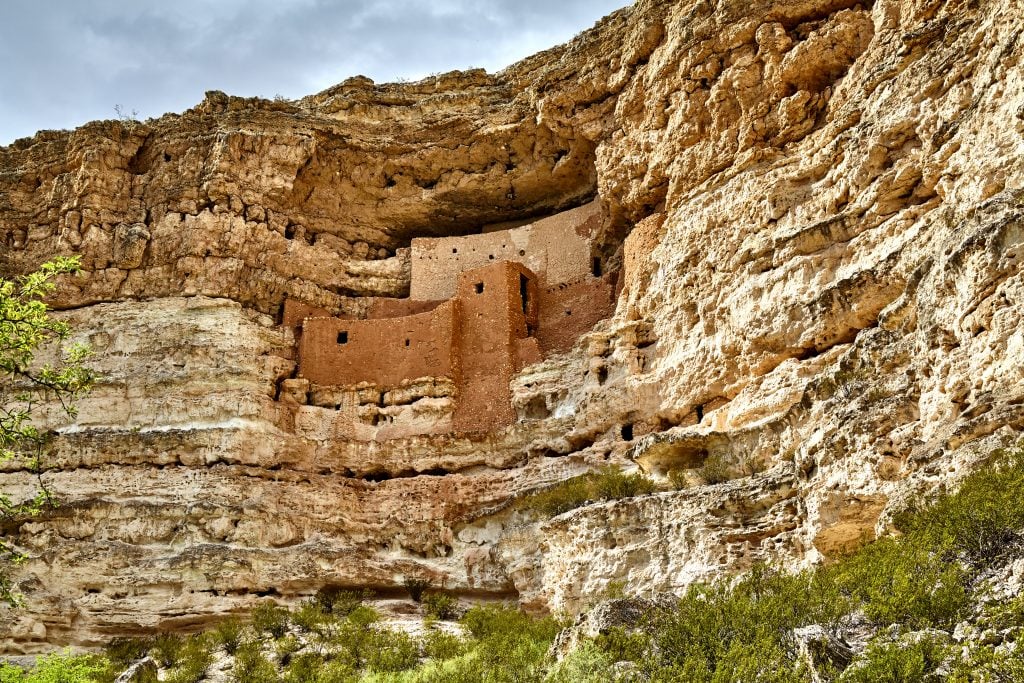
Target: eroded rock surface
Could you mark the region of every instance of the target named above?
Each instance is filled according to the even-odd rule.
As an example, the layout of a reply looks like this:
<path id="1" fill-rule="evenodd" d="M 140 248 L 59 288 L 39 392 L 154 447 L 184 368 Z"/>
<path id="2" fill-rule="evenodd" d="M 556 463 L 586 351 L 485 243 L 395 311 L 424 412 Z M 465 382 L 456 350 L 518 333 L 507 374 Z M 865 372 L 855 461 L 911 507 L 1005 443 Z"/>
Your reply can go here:
<path id="1" fill-rule="evenodd" d="M 17 653 L 162 628 L 197 625 L 268 596 L 293 600 L 328 582 L 396 591 L 408 575 L 472 596 L 515 597 L 537 609 L 576 610 L 615 584 L 651 596 L 768 558 L 797 566 L 833 556 L 886 528 L 888 515 L 916 493 L 950 485 L 995 447 L 1016 443 L 1024 426 L 1024 44 L 1019 0 L 665 2 L 640 0 L 574 40 L 494 74 L 453 73 L 410 84 L 377 86 L 359 77 L 294 103 L 245 100 L 211 92 L 195 110 L 143 123 L 97 122 L 72 132 L 45 132 L 0 151 L 0 268 L 22 273 L 56 253 L 82 253 L 86 273 L 64 283 L 54 303 L 94 347 L 104 378 L 73 425 L 60 425 L 46 481 L 66 505 L 22 525 L 20 539 L 33 558 L 20 573 L 28 609 L 0 620 L 0 648 Z M 518 224 L 595 199 L 601 204 L 597 254 L 622 278 L 616 311 L 568 351 L 525 368 L 510 385 L 518 422 L 495 432 L 362 440 L 344 428 L 327 399 L 298 402 L 293 332 L 278 319 L 285 296 L 353 318 L 366 315 L 371 297 L 407 297 L 411 238 L 468 234 Z M 608 462 L 633 461 L 657 477 L 681 471 L 692 487 L 585 507 L 545 522 L 511 504 L 512 497 Z M 708 486 L 692 476 L 710 457 L 742 477 Z M 28 492 L 31 477 L 8 462 L 2 489 Z"/>

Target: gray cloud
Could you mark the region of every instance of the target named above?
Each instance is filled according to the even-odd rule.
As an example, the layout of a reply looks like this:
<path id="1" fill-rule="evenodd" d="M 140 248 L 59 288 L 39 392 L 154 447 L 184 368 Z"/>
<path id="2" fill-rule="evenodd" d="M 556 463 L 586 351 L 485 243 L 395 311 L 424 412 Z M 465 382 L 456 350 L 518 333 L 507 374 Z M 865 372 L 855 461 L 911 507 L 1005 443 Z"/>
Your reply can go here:
<path id="1" fill-rule="evenodd" d="M 200 101 L 205 90 L 216 89 L 237 95 L 297 97 L 315 92 L 358 73 L 380 82 L 475 66 L 495 70 L 568 39 L 630 0 L 160 0 L 4 0 L 0 13 L 0 141 L 0 146 L 44 128 L 70 128 L 96 118 L 113 118 L 115 104 L 144 118 L 189 108 Z"/>

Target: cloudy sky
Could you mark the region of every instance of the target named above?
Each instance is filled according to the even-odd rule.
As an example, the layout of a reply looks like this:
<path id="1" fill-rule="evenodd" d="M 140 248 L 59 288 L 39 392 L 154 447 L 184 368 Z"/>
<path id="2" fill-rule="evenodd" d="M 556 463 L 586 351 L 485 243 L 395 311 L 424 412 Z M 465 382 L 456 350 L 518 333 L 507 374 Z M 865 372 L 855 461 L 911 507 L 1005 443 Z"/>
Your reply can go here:
<path id="1" fill-rule="evenodd" d="M 477 66 L 494 72 L 521 58 L 567 40 L 609 12 L 631 3 L 627 0 L 0 0 L 0 146 L 44 128 L 71 128 L 93 119 L 116 117 L 115 106 L 142 119 L 189 108 L 199 102 L 206 90 L 221 90 L 234 95 L 296 98 L 322 89 L 353 75 L 364 74 L 379 82 L 418 78 L 432 73 Z"/>

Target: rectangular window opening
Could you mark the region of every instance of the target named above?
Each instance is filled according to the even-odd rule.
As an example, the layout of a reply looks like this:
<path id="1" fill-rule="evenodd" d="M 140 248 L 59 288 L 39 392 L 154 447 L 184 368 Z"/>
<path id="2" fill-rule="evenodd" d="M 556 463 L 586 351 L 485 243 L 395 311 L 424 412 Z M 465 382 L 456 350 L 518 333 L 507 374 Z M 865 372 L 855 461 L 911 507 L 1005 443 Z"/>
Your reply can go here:
<path id="1" fill-rule="evenodd" d="M 475 284 L 475 292 L 478 294 L 482 294 L 484 290 L 484 283 L 480 282 Z"/>
<path id="2" fill-rule="evenodd" d="M 348 331 L 339 331 L 337 337 L 337 344 L 348 344 Z"/>
<path id="3" fill-rule="evenodd" d="M 528 289 L 529 279 L 524 275 L 520 274 L 519 280 L 520 288 L 520 294 L 522 306 L 522 310 L 524 314 L 528 314 L 529 300 L 529 294 Z"/>
<path id="4" fill-rule="evenodd" d="M 592 261 L 592 272 L 595 277 L 601 277 L 603 273 L 602 268 L 601 257 L 594 257 Z"/>

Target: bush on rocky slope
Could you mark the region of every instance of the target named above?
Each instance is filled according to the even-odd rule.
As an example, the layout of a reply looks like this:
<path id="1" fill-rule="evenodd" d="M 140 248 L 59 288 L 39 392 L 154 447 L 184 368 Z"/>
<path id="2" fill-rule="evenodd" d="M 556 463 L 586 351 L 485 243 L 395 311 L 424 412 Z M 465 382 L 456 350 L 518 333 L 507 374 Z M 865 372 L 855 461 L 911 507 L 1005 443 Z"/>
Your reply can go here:
<path id="1" fill-rule="evenodd" d="M 591 502 L 620 499 L 648 494 L 655 490 L 655 483 L 642 473 L 625 474 L 615 467 L 608 466 L 595 473 L 589 473 L 568 479 L 547 489 L 526 496 L 519 503 L 521 508 L 535 510 L 545 516 L 555 516 L 583 506 Z"/>
<path id="2" fill-rule="evenodd" d="M 712 584 L 691 586 L 673 609 L 660 611 L 634 633 L 611 632 L 596 642 L 613 659 L 632 659 L 648 680 L 727 681 L 808 681 L 812 665 L 826 681 L 923 681 L 940 674 L 959 681 L 1012 680 L 1024 664 L 1024 653 L 1010 645 L 1024 630 L 1024 611 L 985 602 L 993 568 L 1021 555 L 1021 531 L 1024 527 L 1024 453 L 998 457 L 994 465 L 967 477 L 956 494 L 946 494 L 897 517 L 899 536 L 879 539 L 834 565 L 792 575 L 759 566 L 737 580 L 725 578 Z M 999 630 L 989 629 L 985 638 L 971 639 L 962 635 L 971 620 L 998 622 Z M 827 642 L 800 637 L 812 626 L 819 627 Z"/>
<path id="3" fill-rule="evenodd" d="M 187 682 L 204 680 L 217 667 L 235 681 L 422 683 L 532 681 L 552 683 L 609 683 L 614 680 L 718 682 L 737 681 L 833 681 L 837 683 L 949 681 L 953 683 L 1024 681 L 1024 649 L 1016 646 L 1024 631 L 1024 593 L 1020 581 L 1024 568 L 1024 452 L 996 457 L 993 465 L 966 478 L 956 494 L 943 494 L 928 504 L 920 503 L 895 520 L 901 535 L 875 541 L 835 564 L 794 574 L 759 565 L 740 577 L 691 587 L 673 605 L 649 610 L 635 628 L 609 628 L 593 639 L 584 639 L 558 663 L 551 660 L 550 647 L 562 626 L 557 620 L 532 618 L 508 607 L 474 607 L 461 618 L 462 637 L 440 629 L 431 621 L 422 639 L 382 627 L 375 612 L 348 593 L 325 607 L 323 600 L 308 600 L 292 613 L 266 604 L 256 609 L 252 624 L 237 631 L 234 623 L 188 638 L 166 635 L 143 641 L 112 641 L 105 658 L 53 655 L 28 673 L 10 665 L 0 670 L 0 683 L 107 681 L 147 654 L 161 664 L 164 680 Z M 152 669 L 142 668 L 136 681 L 156 680 Z M 229 640 L 236 649 L 233 657 L 226 652 Z"/>

